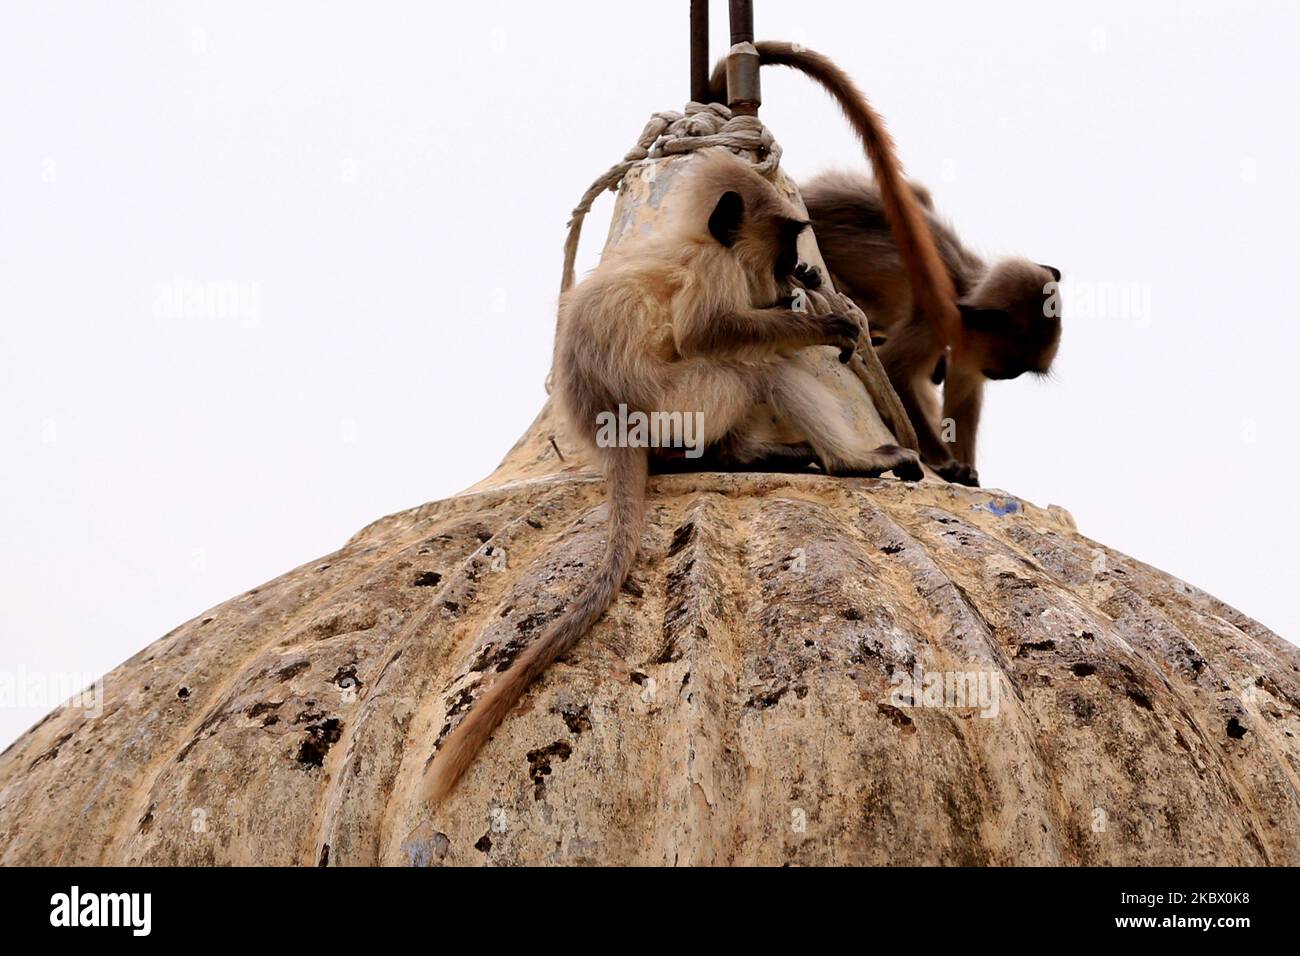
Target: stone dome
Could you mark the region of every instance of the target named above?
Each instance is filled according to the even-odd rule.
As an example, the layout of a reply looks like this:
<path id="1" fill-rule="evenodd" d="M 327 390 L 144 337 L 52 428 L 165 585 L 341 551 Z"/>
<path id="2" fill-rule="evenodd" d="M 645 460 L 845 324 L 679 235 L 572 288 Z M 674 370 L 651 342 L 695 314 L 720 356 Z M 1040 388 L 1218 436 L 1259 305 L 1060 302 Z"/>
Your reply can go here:
<path id="1" fill-rule="evenodd" d="M 105 677 L 102 714 L 63 706 L 0 754 L 0 864 L 1285 864 L 1300 865 L 1300 650 L 1203 592 L 1079 535 L 1065 510 L 1040 508 L 1004 493 L 925 482 L 732 473 L 670 474 L 651 478 L 646 526 L 632 575 L 603 621 L 525 695 L 446 802 L 430 808 L 419 797 L 427 763 L 454 720 L 574 594 L 604 545 L 604 486 L 554 423 L 549 404 L 492 476 L 465 493 L 376 521 L 336 551 L 204 613 L 158 640 Z M 879 410 L 898 400 L 865 363 L 849 372 L 828 348 L 797 355 L 837 396 L 846 421 L 877 444 L 895 439 Z M 673 178 L 688 158 L 668 156 L 638 162 L 623 179 L 606 247 L 645 232 L 671 206 Z M 815 238 L 805 233 L 800 255 L 819 264 Z M 777 171 L 777 183 L 798 203 L 797 189 Z"/>
<path id="2" fill-rule="evenodd" d="M 702 473 L 652 477 L 641 554 L 616 604 L 589 636 L 530 690 L 444 805 L 432 809 L 417 798 L 427 762 L 449 723 L 562 606 L 600 553 L 604 490 L 569 446 L 551 445 L 548 410 L 494 478 L 461 495 L 378 520 L 337 551 L 208 611 L 155 642 L 107 676 L 101 717 L 65 707 L 46 718 L 0 756 L 0 863 L 9 864 L 1236 864 L 1300 864 L 1300 652 L 1260 625 L 1195 588 L 1080 536 L 1067 513 L 988 490 L 823 476 Z"/>

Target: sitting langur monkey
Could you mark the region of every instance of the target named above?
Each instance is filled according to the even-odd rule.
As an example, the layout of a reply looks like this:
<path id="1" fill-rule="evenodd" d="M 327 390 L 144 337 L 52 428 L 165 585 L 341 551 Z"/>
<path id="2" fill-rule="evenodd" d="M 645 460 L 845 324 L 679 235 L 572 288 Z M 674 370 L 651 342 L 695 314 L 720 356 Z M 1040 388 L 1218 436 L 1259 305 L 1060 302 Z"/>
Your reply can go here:
<path id="1" fill-rule="evenodd" d="M 976 485 L 975 443 L 985 378 L 1013 378 L 1025 371 L 1046 373 L 1054 356 L 1060 331 L 1059 313 L 1048 314 L 1045 299 L 1054 304 L 1059 271 L 1024 260 L 1006 260 L 990 268 L 962 246 L 953 231 L 934 216 L 927 192 L 907 184 L 892 156 L 881 123 L 849 77 L 827 57 L 790 43 L 766 41 L 755 43 L 761 65 L 782 65 L 796 69 L 820 83 L 835 99 L 861 139 L 875 171 L 875 180 L 822 177 L 801 190 L 824 258 L 838 286 L 877 321 L 891 328 L 879 355 L 915 429 L 923 458 L 945 479 Z M 954 423 L 952 451 L 941 435 L 940 414 L 931 381 L 943 362 L 947 376 L 942 415 Z M 726 101 L 725 61 L 716 66 L 709 85 L 712 100 Z"/>
<path id="2" fill-rule="evenodd" d="M 725 150 L 704 150 L 692 158 L 682 185 L 684 202 L 656 236 L 633 239 L 607 253 L 593 273 L 561 297 L 552 392 L 569 430 L 588 448 L 606 476 L 609 537 L 593 578 L 565 610 L 484 693 L 436 751 L 426 792 L 436 801 L 448 792 L 526 688 L 601 617 L 621 587 L 636 553 L 640 537 L 651 448 L 622 446 L 602 440 L 600 422 L 629 413 L 693 416 L 702 428 L 704 446 L 728 445 L 728 455 L 742 462 L 780 452 L 746 436 L 743 427 L 756 405 L 765 402 L 794 426 L 820 465 L 831 474 L 877 476 L 891 469 L 900 479 L 919 480 L 923 474 L 915 453 L 889 444 L 871 450 L 843 420 L 826 387 L 789 357 L 803 347 L 829 345 L 838 348 L 843 362 L 852 355 L 862 331 L 850 317 L 795 311 L 777 303 L 784 287 L 809 271 L 799 267 L 796 242 L 808 221 L 759 174 Z"/>

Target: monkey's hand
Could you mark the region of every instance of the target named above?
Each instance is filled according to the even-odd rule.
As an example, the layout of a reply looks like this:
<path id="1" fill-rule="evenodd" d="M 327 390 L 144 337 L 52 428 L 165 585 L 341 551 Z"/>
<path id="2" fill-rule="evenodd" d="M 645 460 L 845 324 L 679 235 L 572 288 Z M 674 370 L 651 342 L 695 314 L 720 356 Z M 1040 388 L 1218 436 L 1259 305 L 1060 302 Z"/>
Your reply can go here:
<path id="1" fill-rule="evenodd" d="M 777 306 L 803 312 L 828 312 L 837 310 L 837 306 L 833 304 L 823 295 L 816 292 L 823 287 L 823 275 L 818 267 L 800 261 L 791 274 L 788 286 L 792 286 L 790 294 L 781 297 L 777 302 Z"/>
<path id="2" fill-rule="evenodd" d="M 861 328 L 856 320 L 850 316 L 831 313 L 809 317 L 817 327 L 818 344 L 825 344 L 839 348 L 839 361 L 843 364 L 848 363 L 856 350 L 861 333 Z"/>
<path id="3" fill-rule="evenodd" d="M 819 268 L 800 261 L 796 266 L 793 272 L 793 278 L 800 283 L 807 289 L 812 290 L 820 289 L 823 283 L 823 277 Z"/>
<path id="4" fill-rule="evenodd" d="M 872 347 L 876 346 L 877 331 L 869 327 L 868 317 L 849 297 L 828 287 L 810 293 L 810 299 L 818 311 L 839 313 L 851 317 L 859 324 L 863 331 L 870 333 Z"/>
<path id="5" fill-rule="evenodd" d="M 979 479 L 977 470 L 971 465 L 967 463 L 959 462 L 955 459 L 950 460 L 935 468 L 936 473 L 946 481 L 972 487 L 980 487 Z"/>

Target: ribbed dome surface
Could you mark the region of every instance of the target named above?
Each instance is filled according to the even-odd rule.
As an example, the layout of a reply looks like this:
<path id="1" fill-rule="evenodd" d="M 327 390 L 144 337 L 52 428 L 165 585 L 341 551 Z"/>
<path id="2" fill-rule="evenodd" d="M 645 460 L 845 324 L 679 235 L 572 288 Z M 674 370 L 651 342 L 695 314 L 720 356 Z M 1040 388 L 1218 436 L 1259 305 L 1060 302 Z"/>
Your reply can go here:
<path id="1" fill-rule="evenodd" d="M 631 579 L 606 617 L 522 699 L 446 803 L 431 809 L 418 798 L 427 760 L 451 724 L 586 580 L 604 542 L 603 486 L 555 424 L 549 404 L 493 475 L 466 493 L 377 521 L 336 552 L 206 612 L 157 641 L 106 677 L 103 715 L 61 708 L 0 755 L 0 864 L 348 864 L 617 863 L 666 864 L 1300 864 L 1300 650 L 1198 589 L 1080 537 L 1066 512 L 942 483 L 741 474 L 664 475 L 650 480 L 647 526 Z M 606 248 L 651 229 L 671 206 L 672 184 L 689 157 L 642 162 L 623 179 Z M 873 445 L 894 440 L 861 382 L 824 347 L 795 356 L 834 395 L 845 422 Z M 814 238 L 805 233 L 803 259 L 821 266 Z"/>
<path id="2" fill-rule="evenodd" d="M 194 618 L 109 674 L 102 718 L 57 710 L 0 757 L 0 864 L 473 864 L 492 863 L 797 864 L 1300 864 L 1300 653 L 1263 627 L 1193 587 L 1081 537 L 1060 509 L 1043 510 L 998 493 L 922 483 L 801 476 L 705 474 L 653 477 L 641 553 L 628 585 L 599 627 L 527 694 L 446 804 L 432 809 L 417 799 L 426 762 L 448 725 L 585 580 L 603 542 L 603 486 L 566 455 L 571 470 L 494 484 L 376 522 L 340 550 Z M 977 703 L 899 699 L 898 675 L 993 674 L 1001 684 L 996 715 L 983 716 Z M 536 427 L 514 456 L 545 458 L 544 427 Z"/>

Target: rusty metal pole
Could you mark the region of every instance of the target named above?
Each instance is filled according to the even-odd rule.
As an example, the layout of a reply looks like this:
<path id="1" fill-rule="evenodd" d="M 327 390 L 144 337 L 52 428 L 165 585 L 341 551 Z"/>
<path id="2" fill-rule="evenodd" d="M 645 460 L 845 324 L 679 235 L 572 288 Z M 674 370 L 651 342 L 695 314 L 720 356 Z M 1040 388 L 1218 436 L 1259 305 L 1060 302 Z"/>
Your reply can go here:
<path id="1" fill-rule="evenodd" d="M 752 0 L 729 0 L 731 39 L 732 45 L 743 42 L 753 42 L 754 36 Z"/>
<path id="2" fill-rule="evenodd" d="M 759 82 L 759 56 L 753 45 L 754 36 L 752 0 L 729 0 L 730 25 L 732 46 L 727 60 L 728 104 L 733 114 L 756 116 L 761 102 Z"/>
<path id="3" fill-rule="evenodd" d="M 706 103 L 710 101 L 709 86 L 710 64 L 708 50 L 709 28 L 709 0 L 690 0 L 690 47 L 691 101 Z"/>

